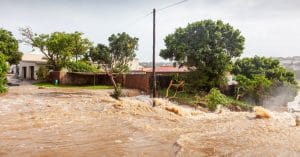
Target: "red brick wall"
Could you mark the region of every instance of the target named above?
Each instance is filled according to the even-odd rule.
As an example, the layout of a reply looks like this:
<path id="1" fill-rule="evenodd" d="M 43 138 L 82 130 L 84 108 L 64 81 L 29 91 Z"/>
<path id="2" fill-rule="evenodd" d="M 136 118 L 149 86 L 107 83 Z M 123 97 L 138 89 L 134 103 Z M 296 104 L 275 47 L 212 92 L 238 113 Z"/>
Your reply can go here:
<path id="1" fill-rule="evenodd" d="M 110 79 L 105 73 L 97 74 L 80 73 L 58 72 L 55 71 L 50 73 L 50 79 L 51 83 L 54 83 L 54 80 L 58 80 L 59 84 L 66 85 L 93 85 L 95 82 L 95 85 L 112 85 Z M 114 75 L 115 79 L 116 82 L 121 84 L 123 87 L 131 89 L 138 89 L 148 93 L 149 91 L 149 75 L 147 74 L 121 74 L 117 75 Z"/>
<path id="2" fill-rule="evenodd" d="M 138 89 L 144 91 L 148 93 L 149 91 L 149 75 L 145 74 L 124 74 L 125 77 L 122 78 L 124 78 L 123 82 L 124 82 L 123 86 L 126 88 Z"/>

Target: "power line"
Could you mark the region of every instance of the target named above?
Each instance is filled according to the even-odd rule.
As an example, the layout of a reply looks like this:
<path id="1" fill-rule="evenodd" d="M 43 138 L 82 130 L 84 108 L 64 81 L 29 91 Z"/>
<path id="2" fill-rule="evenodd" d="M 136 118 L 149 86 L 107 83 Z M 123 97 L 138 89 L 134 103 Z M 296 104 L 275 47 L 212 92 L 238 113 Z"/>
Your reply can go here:
<path id="1" fill-rule="evenodd" d="M 153 11 L 150 12 L 139 17 L 132 21 L 131 23 L 127 24 L 126 23 L 126 27 L 129 27 L 134 25 L 139 22 L 143 20 L 147 17 L 153 14 Z M 183 3 L 187 2 L 189 0 L 184 0 L 177 2 L 166 6 L 156 10 L 156 13 L 163 10 L 176 6 Z M 123 25 L 121 28 L 120 26 L 120 29 L 125 27 Z"/>
<path id="2" fill-rule="evenodd" d="M 183 3 L 187 2 L 189 0 L 183 0 L 178 2 L 177 2 L 164 7 L 159 9 L 157 9 L 157 12 L 164 10 L 168 8 L 170 8 L 180 4 Z"/>

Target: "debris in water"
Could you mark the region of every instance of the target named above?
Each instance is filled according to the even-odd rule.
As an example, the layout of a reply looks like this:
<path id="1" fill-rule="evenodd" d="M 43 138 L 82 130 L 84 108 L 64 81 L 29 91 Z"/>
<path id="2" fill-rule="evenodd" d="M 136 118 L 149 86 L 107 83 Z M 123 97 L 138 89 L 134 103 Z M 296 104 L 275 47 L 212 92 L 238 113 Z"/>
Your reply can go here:
<path id="1" fill-rule="evenodd" d="M 122 103 L 120 102 L 116 102 L 118 103 L 113 104 L 113 107 L 116 109 L 122 109 L 123 107 Z"/>
<path id="2" fill-rule="evenodd" d="M 265 119 L 267 119 L 271 117 L 269 113 L 269 111 L 268 111 L 264 108 L 260 106 L 255 106 L 254 108 L 253 106 L 254 113 L 255 111 L 256 118 L 263 119 L 267 118 Z"/>
<path id="3" fill-rule="evenodd" d="M 216 111 L 214 112 L 219 113 L 229 112 L 229 109 L 228 109 L 222 105 L 218 105 Z"/>
<path id="4" fill-rule="evenodd" d="M 172 113 L 182 116 L 182 114 L 180 113 L 178 108 L 170 106 L 166 106 L 165 109 L 166 110 L 170 112 L 174 112 Z"/>

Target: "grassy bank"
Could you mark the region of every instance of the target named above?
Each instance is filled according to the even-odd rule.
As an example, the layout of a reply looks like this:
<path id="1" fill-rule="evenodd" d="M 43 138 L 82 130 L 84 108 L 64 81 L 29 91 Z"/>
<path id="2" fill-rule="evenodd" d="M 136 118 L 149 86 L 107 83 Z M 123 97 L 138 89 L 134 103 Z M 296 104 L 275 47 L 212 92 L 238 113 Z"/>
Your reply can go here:
<path id="1" fill-rule="evenodd" d="M 206 97 L 211 94 L 207 93 L 203 93 L 199 94 L 190 93 L 183 91 L 177 92 L 177 93 L 174 97 L 175 91 L 171 90 L 170 89 L 168 98 L 173 101 L 175 101 L 181 104 L 192 106 L 194 107 L 199 106 L 203 107 L 208 108 L 211 110 L 215 110 L 218 104 L 226 107 L 230 109 L 231 110 L 236 110 L 236 111 L 240 110 L 247 111 L 252 110 L 253 106 L 244 102 L 236 100 L 233 98 L 224 95 L 220 93 L 218 93 L 209 97 Z M 165 97 L 166 95 L 166 89 L 162 89 L 158 92 L 160 97 Z"/>
<path id="2" fill-rule="evenodd" d="M 98 85 L 92 86 L 94 85 L 82 86 L 66 85 L 56 85 L 49 83 L 39 82 L 41 83 L 34 83 L 33 85 L 40 87 L 53 88 L 69 88 L 84 89 L 96 90 L 107 89 L 113 89 L 113 86 L 102 85 Z"/>

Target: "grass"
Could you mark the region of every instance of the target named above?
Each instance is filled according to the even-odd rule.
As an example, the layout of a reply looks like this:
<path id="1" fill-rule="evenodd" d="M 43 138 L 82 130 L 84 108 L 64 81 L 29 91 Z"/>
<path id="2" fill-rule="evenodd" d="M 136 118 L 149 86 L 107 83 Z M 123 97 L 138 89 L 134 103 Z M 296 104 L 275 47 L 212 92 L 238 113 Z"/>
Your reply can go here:
<path id="1" fill-rule="evenodd" d="M 189 93 L 182 91 L 178 91 L 176 95 L 176 97 L 172 97 L 173 96 L 175 92 L 173 90 L 169 90 L 169 98 L 171 97 L 171 100 L 173 100 L 181 104 L 187 105 L 194 106 L 200 101 L 197 100 L 197 96 L 194 94 Z M 166 91 L 166 89 L 162 89 L 158 91 L 159 96 L 161 97 L 165 97 Z"/>
<path id="2" fill-rule="evenodd" d="M 173 100 L 179 103 L 180 104 L 189 105 L 194 107 L 197 106 L 208 107 L 207 97 L 206 99 L 205 95 L 207 94 L 203 93 L 202 92 L 201 97 L 199 94 L 195 94 L 182 91 L 177 93 L 176 97 L 171 98 L 171 100 Z M 226 96 L 227 102 L 227 104 L 223 104 L 228 107 L 233 106 L 239 106 L 242 110 L 247 111 L 252 110 L 252 105 L 245 102 L 236 100 L 233 98 Z M 158 93 L 160 97 L 164 97 L 166 92 L 166 89 L 162 89 L 158 91 Z M 169 96 L 173 96 L 174 95 L 174 91 L 172 90 L 169 91 Z"/>
<path id="3" fill-rule="evenodd" d="M 33 85 L 40 87 L 55 88 L 68 88 L 87 89 L 94 90 L 109 89 L 113 89 L 113 86 L 102 85 L 98 85 L 92 86 L 94 85 L 83 86 L 67 85 L 55 85 L 50 83 L 40 82 L 38 83 L 34 83 Z"/>

